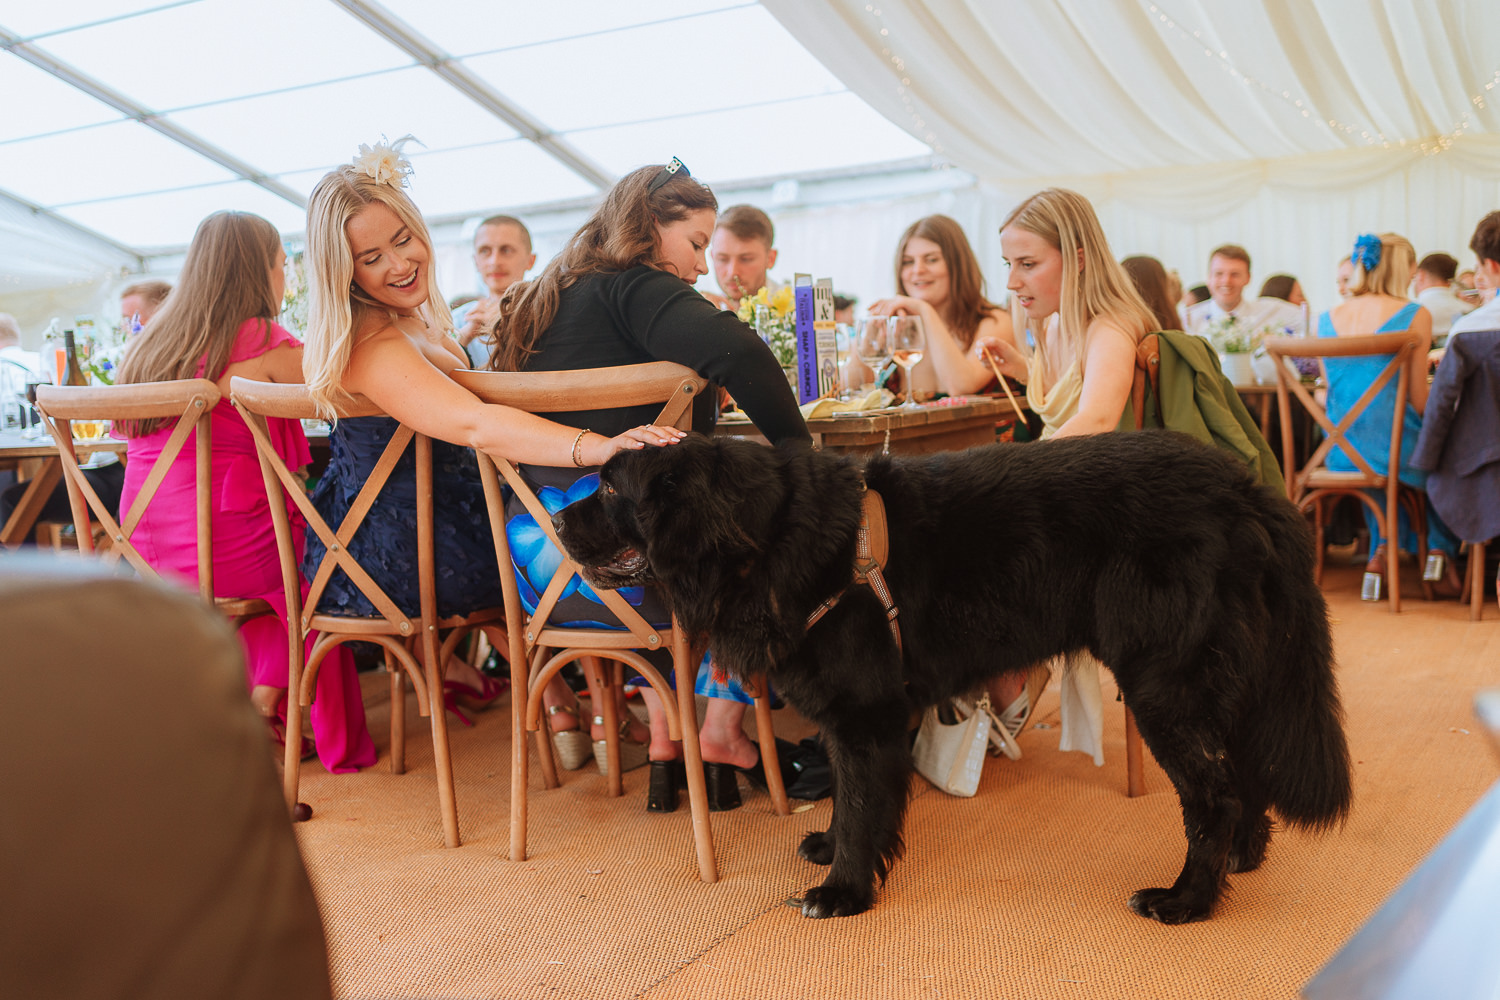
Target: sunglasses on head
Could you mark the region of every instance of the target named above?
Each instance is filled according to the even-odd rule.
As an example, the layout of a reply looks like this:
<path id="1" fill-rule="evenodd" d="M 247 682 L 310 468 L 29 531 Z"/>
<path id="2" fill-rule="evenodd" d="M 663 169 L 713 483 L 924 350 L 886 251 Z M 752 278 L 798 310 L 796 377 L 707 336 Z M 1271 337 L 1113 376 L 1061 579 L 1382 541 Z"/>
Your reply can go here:
<path id="1" fill-rule="evenodd" d="M 663 167 L 648 185 L 648 193 L 653 193 L 657 190 L 675 175 L 679 173 L 685 176 L 691 176 L 690 171 L 675 155 L 668 164 Z"/>

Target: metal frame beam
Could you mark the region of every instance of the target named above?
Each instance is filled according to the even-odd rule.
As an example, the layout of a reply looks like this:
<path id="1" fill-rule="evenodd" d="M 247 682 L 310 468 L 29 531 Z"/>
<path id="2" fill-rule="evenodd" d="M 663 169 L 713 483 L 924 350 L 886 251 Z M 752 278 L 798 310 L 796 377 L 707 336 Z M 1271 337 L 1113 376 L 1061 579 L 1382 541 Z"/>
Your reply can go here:
<path id="1" fill-rule="evenodd" d="M 9 51 L 58 79 L 89 95 L 180 145 L 220 165 L 240 177 L 302 208 L 306 209 L 306 198 L 295 190 L 183 128 L 42 50 L 4 28 L 0 28 L 0 48 Z"/>

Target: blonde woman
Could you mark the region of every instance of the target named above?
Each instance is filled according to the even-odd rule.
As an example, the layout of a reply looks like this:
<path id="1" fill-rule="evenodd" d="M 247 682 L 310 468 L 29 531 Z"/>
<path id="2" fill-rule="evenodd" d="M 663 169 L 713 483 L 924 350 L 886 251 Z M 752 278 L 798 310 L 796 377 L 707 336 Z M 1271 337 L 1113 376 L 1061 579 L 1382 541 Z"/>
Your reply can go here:
<path id="1" fill-rule="evenodd" d="M 1432 327 L 1431 313 L 1408 297 L 1408 288 L 1418 259 L 1409 240 L 1394 233 L 1360 235 L 1350 257 L 1353 268 L 1350 297 L 1318 318 L 1317 337 L 1355 336 L 1411 330 L 1418 337 L 1418 347 L 1409 361 L 1408 379 L 1409 393 L 1403 420 L 1400 481 L 1419 489 L 1425 486 L 1426 474 L 1408 464 L 1419 437 L 1429 389 L 1427 369 Z M 1327 409 L 1329 417 L 1338 422 L 1352 408 L 1390 360 L 1388 355 L 1323 359 L 1328 386 Z M 1384 468 L 1389 451 L 1395 415 L 1396 381 L 1390 380 L 1348 431 L 1349 442 L 1376 468 Z M 1428 510 L 1428 554 L 1444 557 L 1445 577 L 1434 589 L 1443 596 L 1455 596 L 1462 590 L 1454 561 L 1459 543 L 1430 506 Z M 1381 521 L 1365 508 L 1370 537 L 1370 559 L 1365 572 L 1384 574 L 1387 562 Z M 1327 466 L 1335 471 L 1357 471 L 1353 461 L 1338 448 L 1328 455 Z M 1399 513 L 1402 550 L 1414 551 L 1416 539 L 1403 508 Z"/>
<path id="2" fill-rule="evenodd" d="M 1015 209 L 1000 228 L 1002 251 L 1010 266 L 1008 289 L 1023 311 L 1034 348 L 1030 355 L 999 337 L 979 340 L 976 352 L 987 346 L 998 360 L 1001 372 L 1026 384 L 1028 405 L 1043 421 L 1042 439 L 1106 432 L 1117 429 L 1128 401 L 1134 375 L 1136 349 L 1144 335 L 1157 329 L 1158 322 L 1111 251 L 1091 203 L 1076 192 L 1054 188 L 1034 194 Z M 1087 725 L 1077 727 L 1064 715 L 1062 747 L 1092 751 L 1097 763 L 1102 763 L 1102 724 L 1098 703 L 1097 664 L 1091 657 L 1069 658 L 1068 676 L 1082 667 L 1093 673 L 1090 683 L 1064 681 L 1064 698 L 1082 699 Z M 1001 721 L 1018 734 L 1034 707 L 1042 671 L 1034 671 L 1024 690 L 1017 691 L 1017 679 L 990 691 L 997 705 L 1007 705 Z"/>
<path id="3" fill-rule="evenodd" d="M 210 478 L 215 589 L 219 596 L 260 597 L 277 607 L 278 615 L 252 619 L 240 628 L 252 703 L 267 718 L 274 740 L 284 740 L 288 675 L 287 610 L 271 514 L 249 428 L 228 400 L 229 380 L 236 375 L 263 381 L 296 382 L 301 380 L 302 345 L 275 321 L 282 308 L 285 256 L 277 230 L 266 220 L 250 213 L 223 211 L 202 220 L 188 249 L 179 282 L 156 315 L 134 340 L 117 376 L 120 385 L 201 377 L 215 381 L 225 395 L 210 414 L 212 453 Z M 168 577 L 197 582 L 195 466 L 190 445 L 169 469 L 132 539 L 144 558 Z M 347 652 L 338 649 L 319 674 L 310 714 L 317 754 L 330 772 L 348 772 L 374 763 L 377 755 L 367 731 L 354 663 Z M 172 433 L 171 421 L 153 420 L 122 428 L 129 436 L 122 504 L 128 510 Z M 274 418 L 268 422 L 272 440 L 290 469 L 305 466 L 312 457 L 299 422 Z M 301 517 L 288 505 L 294 521 Z"/>
<path id="4" fill-rule="evenodd" d="M 402 142 L 361 148 L 361 156 L 321 178 L 309 201 L 306 257 L 310 289 L 309 320 L 303 370 L 311 396 L 329 417 L 349 394 L 363 394 L 389 416 L 338 420 L 331 435 L 332 461 L 312 496 L 315 506 L 335 524 L 348 511 L 399 422 L 433 438 L 438 614 L 462 615 L 503 600 L 473 448 L 500 459 L 568 466 L 597 466 L 622 449 L 674 443 L 682 436 L 676 429 L 639 425 L 611 437 L 567 427 L 513 408 L 483 403 L 448 376 L 469 362 L 455 338 L 451 313 L 437 285 L 429 232 L 403 185 L 411 165 L 400 155 Z M 413 471 L 398 471 L 348 547 L 397 605 L 411 614 L 418 610 Z M 341 571 L 336 571 L 319 608 L 330 613 L 373 614 L 375 609 Z M 448 682 L 449 692 L 477 706 L 491 702 L 500 693 L 498 684 L 472 674 Z M 321 540 L 309 535 L 304 570 L 309 573 L 325 553 Z M 465 670 L 460 661 L 452 660 L 448 671 Z"/>
<path id="5" fill-rule="evenodd" d="M 1001 247 L 1011 271 L 1007 286 L 1024 312 L 1034 349 L 1030 355 L 1001 338 L 980 339 L 999 359 L 1001 372 L 1026 384 L 1028 404 L 1044 421 L 1043 438 L 1112 431 L 1120 422 L 1133 382 L 1136 348 L 1144 335 L 1158 328 L 1157 321 L 1112 253 L 1090 202 L 1076 192 L 1053 188 L 1031 196 L 1012 212 L 1001 228 Z"/>

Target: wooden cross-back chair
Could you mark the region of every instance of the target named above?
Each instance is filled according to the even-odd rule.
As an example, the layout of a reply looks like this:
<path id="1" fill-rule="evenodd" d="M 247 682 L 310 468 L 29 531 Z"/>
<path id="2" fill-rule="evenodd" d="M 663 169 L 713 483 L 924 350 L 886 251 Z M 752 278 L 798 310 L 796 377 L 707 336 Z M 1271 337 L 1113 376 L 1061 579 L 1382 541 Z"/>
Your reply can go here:
<path id="1" fill-rule="evenodd" d="M 1136 431 L 1144 428 L 1149 387 L 1151 400 L 1159 399 L 1160 339 L 1155 333 L 1146 335 L 1137 347 L 1131 394 L 1131 402 Z M 1128 798 L 1144 795 L 1143 744 L 1132 710 L 1126 705 L 1124 709 Z"/>
<path id="2" fill-rule="evenodd" d="M 215 383 L 201 378 L 114 386 L 38 386 L 37 407 L 58 447 L 80 552 L 95 554 L 90 516 L 100 525 L 111 545 L 98 556 L 108 564 L 123 559 L 143 577 L 157 579 L 161 575 L 142 555 L 131 539 L 169 470 L 184 449 L 190 436 L 195 438 L 195 503 L 198 590 L 202 599 L 228 617 L 236 626 L 254 617 L 275 613 L 271 605 L 258 598 L 216 597 L 213 578 L 211 466 L 212 447 L 210 414 L 222 397 Z M 117 519 L 83 474 L 73 442 L 73 422 L 125 422 L 149 419 L 175 420 L 170 435 L 128 510 Z"/>
<path id="3" fill-rule="evenodd" d="M 431 439 L 400 424 L 341 524 L 332 527 L 314 507 L 299 478 L 283 462 L 268 433 L 267 418 L 311 419 L 319 416 L 304 385 L 264 383 L 236 377 L 231 380 L 231 398 L 252 432 L 272 512 L 289 614 L 290 673 L 287 732 L 298 732 L 302 708 L 311 702 L 319 668 L 329 652 L 347 641 L 365 641 L 381 646 L 391 681 L 391 771 L 404 772 L 406 678 L 413 684 L 420 715 L 430 717 L 444 844 L 456 848 L 460 841 L 443 695 L 443 677 L 447 659 L 461 639 L 480 628 L 498 648 L 507 648 L 503 608 L 486 608 L 462 617 L 439 618 L 436 606 Z M 415 525 L 418 548 L 420 609 L 414 615 L 402 611 L 347 549 L 407 449 L 414 449 L 416 494 Z M 335 570 L 342 570 L 379 613 L 371 617 L 324 614 L 316 610 Z M 288 497 L 327 549 L 311 580 L 307 598 L 302 597 L 298 542 L 281 496 Z M 289 807 L 297 801 L 299 759 L 288 739 L 284 791 Z M 339 412 L 343 418 L 385 415 L 365 398 L 351 397 Z M 304 661 L 305 640 L 311 631 L 320 633 Z"/>
<path id="4" fill-rule="evenodd" d="M 1419 346 L 1417 335 L 1408 330 L 1363 336 L 1339 337 L 1269 337 L 1263 342 L 1276 367 L 1278 404 L 1283 436 L 1283 461 L 1288 497 L 1303 510 L 1313 510 L 1316 557 L 1316 579 L 1321 584 L 1324 556 L 1324 502 L 1331 497 L 1353 496 L 1371 510 L 1382 524 L 1386 542 L 1388 599 L 1391 612 L 1400 611 L 1398 513 L 1405 504 L 1418 538 L 1419 555 L 1426 554 L 1425 498 L 1421 492 L 1399 483 L 1403 422 L 1409 391 L 1410 359 Z M 1335 423 L 1286 358 L 1339 358 L 1389 355 L 1389 361 L 1341 419 Z M 1391 380 L 1395 379 L 1395 402 L 1390 447 L 1382 469 L 1378 469 L 1349 442 L 1347 434 Z M 1294 398 L 1326 435 L 1299 468 L 1295 468 L 1291 408 Z M 1327 469 L 1326 460 L 1336 447 L 1356 466 L 1352 472 Z M 1431 600 L 1430 583 L 1423 581 L 1424 595 Z M 1383 502 L 1375 500 L 1368 491 L 1384 493 Z"/>
<path id="5" fill-rule="evenodd" d="M 564 589 L 579 571 L 560 544 L 546 508 L 512 462 L 497 463 L 479 455 L 506 602 L 514 699 L 511 796 L 511 859 L 526 858 L 528 762 L 524 730 L 534 730 L 546 788 L 559 785 L 547 735 L 540 723 L 542 691 L 564 665 L 591 657 L 615 661 L 610 684 L 618 685 L 624 663 L 638 671 L 659 694 L 673 738 L 682 740 L 699 873 L 703 881 L 716 881 L 717 873 L 698 738 L 694 684 L 702 650 L 694 648 L 674 618 L 670 629 L 651 625 L 615 591 L 599 590 L 597 595 L 625 627 L 618 629 L 563 627 L 549 620 Z M 536 413 L 573 412 L 657 403 L 665 404 L 655 423 L 690 428 L 692 402 L 707 382 L 693 370 L 667 361 L 611 368 L 543 373 L 454 372 L 454 379 L 485 402 L 507 404 Z M 505 529 L 501 476 L 563 557 L 530 615 L 523 609 Z M 615 797 L 622 793 L 614 696 L 611 688 L 600 706 L 608 741 L 609 791 Z M 764 761 L 777 760 L 769 706 L 761 690 L 755 690 L 756 733 Z M 676 683 L 676 697 L 656 667 L 636 650 L 671 649 Z M 789 812 L 778 768 L 769 764 L 765 769 L 774 807 L 781 815 Z"/>

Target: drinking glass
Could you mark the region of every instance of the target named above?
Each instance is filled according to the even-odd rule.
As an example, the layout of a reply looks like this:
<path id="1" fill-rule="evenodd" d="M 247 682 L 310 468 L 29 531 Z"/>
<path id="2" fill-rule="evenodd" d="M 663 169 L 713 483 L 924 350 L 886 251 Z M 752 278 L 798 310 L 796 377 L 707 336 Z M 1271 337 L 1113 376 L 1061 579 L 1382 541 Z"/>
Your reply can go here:
<path id="1" fill-rule="evenodd" d="M 903 368 L 906 397 L 903 408 L 918 409 L 912 377 L 912 369 L 923 359 L 925 347 L 925 333 L 920 316 L 896 316 L 890 318 L 890 345 L 893 359 Z"/>
<path id="2" fill-rule="evenodd" d="M 24 384 L 24 397 L 29 413 L 24 414 L 26 426 L 21 435 L 27 439 L 39 439 L 47 433 L 41 422 L 40 414 L 36 407 L 36 401 L 37 389 L 39 385 L 48 383 L 28 379 Z"/>
<path id="3" fill-rule="evenodd" d="M 871 369 L 872 375 L 870 388 L 874 387 L 880 371 L 889 363 L 892 357 L 889 335 L 889 321 L 887 317 L 879 316 L 870 316 L 859 321 L 855 339 L 855 351 L 861 362 Z"/>

